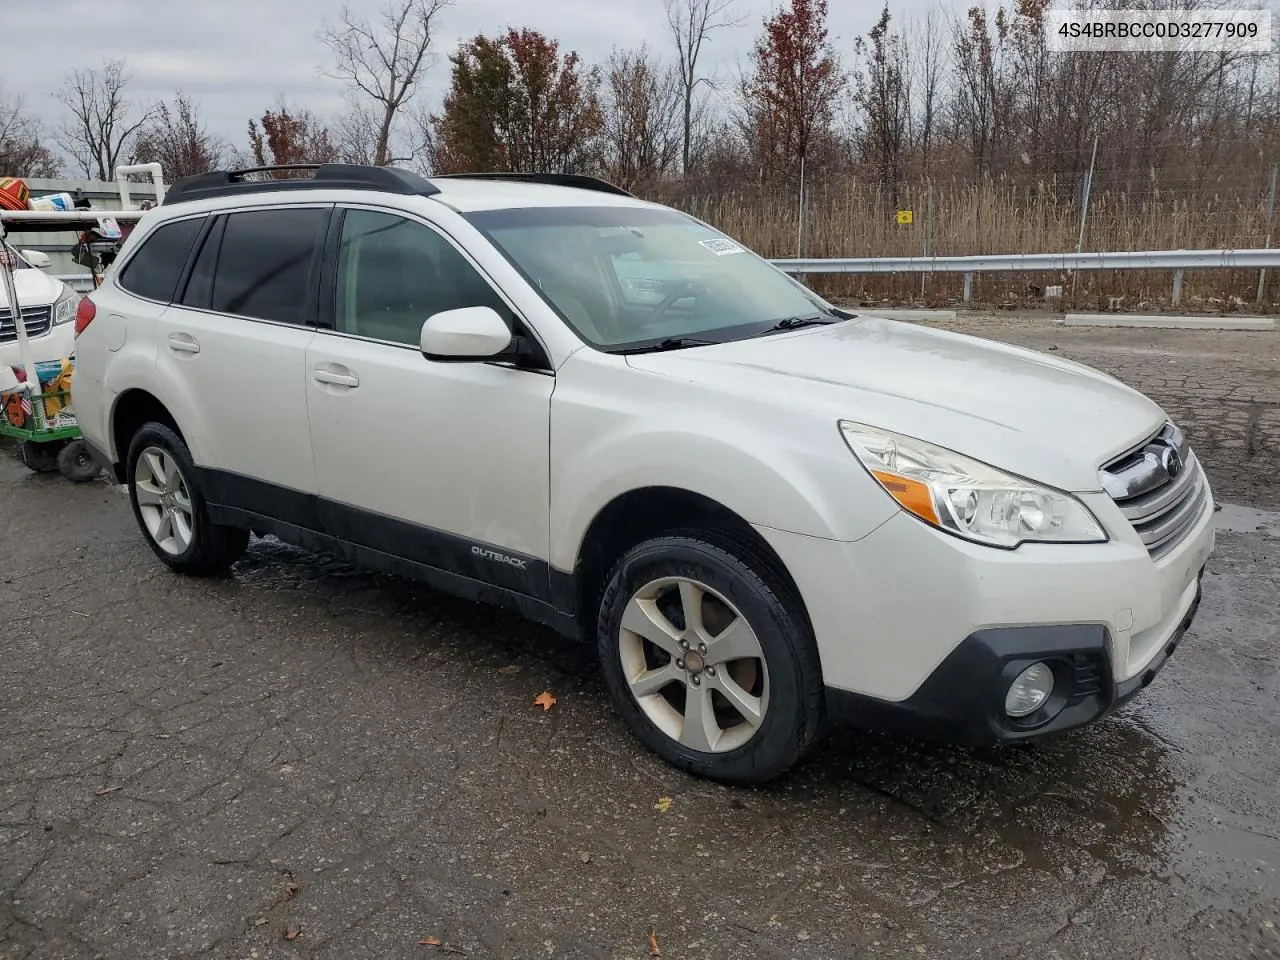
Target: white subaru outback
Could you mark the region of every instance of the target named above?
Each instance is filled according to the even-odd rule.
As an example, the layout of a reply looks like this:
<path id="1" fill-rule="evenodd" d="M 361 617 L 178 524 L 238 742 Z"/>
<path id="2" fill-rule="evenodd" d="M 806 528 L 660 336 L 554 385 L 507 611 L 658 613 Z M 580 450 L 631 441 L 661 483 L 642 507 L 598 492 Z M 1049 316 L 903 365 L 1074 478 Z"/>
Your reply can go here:
<path id="1" fill-rule="evenodd" d="M 1114 379 L 1074 363 L 968 337 L 841 311 L 711 226 L 588 177 L 505 174 L 423 178 L 397 169 L 322 165 L 308 173 L 220 172 L 178 182 L 132 234 L 106 279 L 79 309 L 74 405 L 94 455 L 128 487 L 141 532 L 163 563 L 185 574 L 225 570 L 244 553 L 251 532 L 337 553 L 353 562 L 417 577 L 442 590 L 502 605 L 596 644 L 607 686 L 626 723 L 656 753 L 690 772 L 736 783 L 762 782 L 796 764 L 835 716 L 884 730 L 974 744 L 1031 740 L 1099 720 L 1152 681 L 1191 623 L 1214 538 L 1212 493 L 1194 453 L 1157 405 Z"/>

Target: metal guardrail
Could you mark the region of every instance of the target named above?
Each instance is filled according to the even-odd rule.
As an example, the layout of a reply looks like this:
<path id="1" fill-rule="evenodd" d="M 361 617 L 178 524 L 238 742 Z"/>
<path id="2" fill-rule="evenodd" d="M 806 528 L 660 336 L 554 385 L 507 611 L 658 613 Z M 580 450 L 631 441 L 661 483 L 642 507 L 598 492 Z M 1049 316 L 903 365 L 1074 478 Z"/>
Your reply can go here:
<path id="1" fill-rule="evenodd" d="M 964 275 L 964 303 L 971 300 L 974 274 L 981 272 L 1068 272 L 1099 270 L 1173 270 L 1173 305 L 1180 303 L 1184 271 L 1204 269 L 1266 269 L 1280 267 L 1280 247 L 1227 250 L 1171 250 L 1155 251 L 986 255 L 962 257 L 904 257 L 771 260 L 774 265 L 791 274 L 959 273 Z"/>

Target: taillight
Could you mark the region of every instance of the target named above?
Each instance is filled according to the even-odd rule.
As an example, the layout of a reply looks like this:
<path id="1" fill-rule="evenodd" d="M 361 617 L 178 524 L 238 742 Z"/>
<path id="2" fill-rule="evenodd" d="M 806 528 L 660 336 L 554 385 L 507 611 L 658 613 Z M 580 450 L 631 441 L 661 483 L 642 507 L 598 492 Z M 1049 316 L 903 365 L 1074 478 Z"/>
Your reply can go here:
<path id="1" fill-rule="evenodd" d="M 96 307 L 92 300 L 85 296 L 80 302 L 77 308 L 74 325 L 75 334 L 78 335 L 82 333 L 96 316 Z"/>

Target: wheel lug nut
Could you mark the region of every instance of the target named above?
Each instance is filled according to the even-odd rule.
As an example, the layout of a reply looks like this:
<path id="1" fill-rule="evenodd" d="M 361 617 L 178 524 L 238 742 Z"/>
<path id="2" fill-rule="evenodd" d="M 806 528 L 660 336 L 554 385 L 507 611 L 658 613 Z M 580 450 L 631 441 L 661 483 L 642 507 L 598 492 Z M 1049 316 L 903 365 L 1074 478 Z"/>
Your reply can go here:
<path id="1" fill-rule="evenodd" d="M 713 677 L 717 674 L 714 666 L 708 666 L 704 669 L 708 676 Z"/>
<path id="2" fill-rule="evenodd" d="M 700 654 L 705 656 L 707 652 L 707 647 L 705 643 L 700 643 L 698 647 L 698 651 Z"/>
<path id="3" fill-rule="evenodd" d="M 677 668 L 683 670 L 685 667 L 685 661 L 682 659 L 677 659 L 676 664 Z"/>
<path id="4" fill-rule="evenodd" d="M 679 642 L 680 647 L 683 649 L 688 650 L 690 646 L 689 642 L 685 639 L 681 639 Z"/>
<path id="5" fill-rule="evenodd" d="M 691 682 L 693 686 L 700 686 L 700 681 L 699 676 L 695 675 L 691 677 Z"/>

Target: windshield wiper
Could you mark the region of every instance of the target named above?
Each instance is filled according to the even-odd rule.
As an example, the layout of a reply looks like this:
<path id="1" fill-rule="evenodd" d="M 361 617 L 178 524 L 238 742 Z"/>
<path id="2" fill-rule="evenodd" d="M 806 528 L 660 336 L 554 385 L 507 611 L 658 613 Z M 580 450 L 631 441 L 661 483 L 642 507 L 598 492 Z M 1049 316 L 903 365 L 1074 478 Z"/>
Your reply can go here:
<path id="1" fill-rule="evenodd" d="M 665 338 L 656 343 L 610 351 L 612 353 L 625 355 L 669 351 L 693 346 L 710 345 L 719 342 L 708 340 L 683 337 Z"/>
<path id="2" fill-rule="evenodd" d="M 805 316 L 794 316 L 781 319 L 761 333 L 766 333 L 794 329 L 811 325 L 827 325 L 833 323 L 840 322 L 839 318 L 832 317 L 825 314 L 816 314 Z"/>

